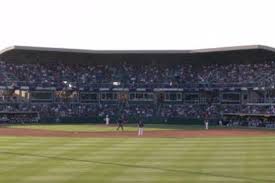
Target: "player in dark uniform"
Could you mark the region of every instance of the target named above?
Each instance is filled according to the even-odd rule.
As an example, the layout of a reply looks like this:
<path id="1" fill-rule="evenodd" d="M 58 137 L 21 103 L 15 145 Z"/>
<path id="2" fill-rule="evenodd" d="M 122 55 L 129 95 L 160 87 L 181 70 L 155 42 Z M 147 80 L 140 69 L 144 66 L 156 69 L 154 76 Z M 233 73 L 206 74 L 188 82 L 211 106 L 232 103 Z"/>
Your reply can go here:
<path id="1" fill-rule="evenodd" d="M 128 121 L 128 119 L 126 115 L 124 115 L 122 119 L 123 119 L 123 124 L 126 124 Z"/>
<path id="2" fill-rule="evenodd" d="M 119 118 L 117 124 L 118 125 L 116 130 L 118 131 L 120 128 L 123 132 L 124 130 L 123 123 L 123 119 L 121 118 Z"/>
<path id="3" fill-rule="evenodd" d="M 143 134 L 144 128 L 144 124 L 143 120 L 139 119 L 138 124 L 138 136 L 142 136 Z"/>

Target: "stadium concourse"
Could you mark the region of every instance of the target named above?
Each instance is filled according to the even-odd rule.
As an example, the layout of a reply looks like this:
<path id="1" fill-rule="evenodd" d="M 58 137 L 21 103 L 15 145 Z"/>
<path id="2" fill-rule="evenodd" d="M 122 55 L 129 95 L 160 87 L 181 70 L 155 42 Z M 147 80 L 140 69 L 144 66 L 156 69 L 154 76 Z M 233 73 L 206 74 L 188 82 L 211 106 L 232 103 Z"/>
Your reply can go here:
<path id="1" fill-rule="evenodd" d="M 223 125 L 246 126 L 275 128 L 274 118 L 275 114 L 275 49 L 270 47 L 258 45 L 254 46 L 246 46 L 210 49 L 175 51 L 99 51 L 64 49 L 14 46 L 0 52 L 0 120 L 5 123 L 42 121 L 47 122 L 61 122 L 69 120 L 86 122 L 95 121 L 102 121 L 107 114 L 113 122 L 122 115 L 130 122 L 136 122 L 138 118 L 152 122 L 179 123 L 186 121 L 193 123 L 200 123 L 204 119 L 210 120 L 210 124 L 218 124 L 219 120 Z"/>

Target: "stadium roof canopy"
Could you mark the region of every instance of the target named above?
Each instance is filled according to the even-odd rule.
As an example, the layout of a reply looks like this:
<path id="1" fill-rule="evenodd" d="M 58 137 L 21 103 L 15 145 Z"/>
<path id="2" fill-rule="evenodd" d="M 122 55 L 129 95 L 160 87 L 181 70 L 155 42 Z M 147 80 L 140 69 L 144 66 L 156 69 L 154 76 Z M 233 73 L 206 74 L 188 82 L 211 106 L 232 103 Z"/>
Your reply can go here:
<path id="1" fill-rule="evenodd" d="M 88 64 L 115 64 L 125 62 L 140 64 L 153 62 L 158 63 L 180 63 L 203 64 L 218 63 L 216 64 L 239 63 L 254 63 L 275 61 L 275 48 L 259 45 L 252 45 L 250 46 L 245 46 L 227 47 L 206 49 L 188 50 L 130 50 L 126 51 L 118 50 L 85 50 L 73 49 L 51 48 L 38 47 L 14 46 L 8 48 L 0 51 L 0 60 L 2 61 L 14 63 L 58 63 L 56 62 L 75 64 L 75 63 Z"/>

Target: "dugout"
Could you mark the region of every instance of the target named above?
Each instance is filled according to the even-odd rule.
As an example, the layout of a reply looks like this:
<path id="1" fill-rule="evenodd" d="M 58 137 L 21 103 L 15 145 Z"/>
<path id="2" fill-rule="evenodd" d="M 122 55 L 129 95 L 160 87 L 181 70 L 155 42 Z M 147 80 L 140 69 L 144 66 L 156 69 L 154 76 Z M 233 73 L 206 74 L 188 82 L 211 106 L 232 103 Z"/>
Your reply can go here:
<path id="1" fill-rule="evenodd" d="M 274 114 L 270 114 L 252 113 L 254 114 L 248 113 L 227 113 L 223 114 L 223 120 L 225 125 L 234 126 L 234 125 L 241 126 L 247 126 L 262 127 L 275 126 L 275 116 Z M 249 121 L 252 121 L 252 123 L 247 122 Z"/>
<path id="2" fill-rule="evenodd" d="M 4 111 L 0 112 L 0 121 L 3 123 L 23 123 L 28 122 L 26 123 L 39 122 L 40 120 L 40 116 L 38 112 L 28 112 L 30 111 L 20 112 L 19 112 Z"/>

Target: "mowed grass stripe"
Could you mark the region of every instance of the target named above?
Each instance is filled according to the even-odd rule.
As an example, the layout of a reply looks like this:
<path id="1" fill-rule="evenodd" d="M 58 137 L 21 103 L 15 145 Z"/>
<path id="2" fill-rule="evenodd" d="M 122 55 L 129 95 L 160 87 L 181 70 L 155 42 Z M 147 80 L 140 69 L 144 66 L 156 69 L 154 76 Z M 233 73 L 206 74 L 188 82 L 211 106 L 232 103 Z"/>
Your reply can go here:
<path id="1" fill-rule="evenodd" d="M 66 175 L 68 176 L 63 175 L 57 176 L 51 176 L 47 175 L 47 170 L 52 168 L 58 165 L 59 167 L 61 161 L 57 161 L 54 159 L 49 158 L 45 159 L 45 157 L 61 157 L 65 154 L 71 151 L 72 151 L 74 146 L 68 146 L 71 142 L 67 140 L 63 139 L 62 141 L 56 141 L 61 143 L 52 143 L 52 141 L 48 145 L 46 140 L 44 138 L 44 141 L 39 143 L 44 144 L 44 148 L 38 147 L 38 151 L 35 151 L 30 148 L 30 153 L 29 153 L 25 151 L 20 151 L 13 154 L 17 156 L 32 159 L 40 158 L 39 166 L 36 165 L 39 164 L 35 161 L 31 161 L 31 164 L 28 163 L 27 167 L 19 169 L 16 174 L 23 175 L 24 178 L 20 181 L 20 182 L 33 180 L 37 181 L 39 179 L 34 177 L 38 177 L 48 177 L 48 181 L 52 181 L 52 179 L 56 179 L 56 181 L 70 176 L 70 174 Z M 71 147 L 69 148 L 63 148 L 65 147 Z M 23 162 L 21 166 L 25 164 Z M 78 149 L 79 148 L 75 146 L 75 148 L 77 148 Z M 33 174 L 28 174 L 28 173 L 32 173 Z M 46 173 L 46 175 L 42 174 Z M 59 172 L 54 172 L 57 173 Z"/>
<path id="2" fill-rule="evenodd" d="M 52 130 L 57 131 L 85 131 L 102 132 L 106 132 L 116 131 L 117 126 L 114 124 L 107 126 L 103 124 L 87 124 L 77 125 L 71 124 L 73 125 L 54 124 L 48 125 L 50 124 L 43 124 L 45 125 L 37 124 L 34 124 L 30 125 L 11 125 L 6 127 L 11 128 L 17 128 L 36 129 Z M 171 130 L 184 129 L 185 127 L 186 126 L 178 125 L 172 125 L 166 126 L 168 125 L 162 125 L 146 124 L 146 131 Z M 136 124 L 125 124 L 124 126 L 124 130 L 127 131 L 137 131 L 138 129 Z M 195 126 L 194 129 L 202 129 L 202 127 L 200 126 Z"/>
<path id="3" fill-rule="evenodd" d="M 259 172 L 261 168 L 260 166 L 258 169 L 258 166 L 262 164 L 263 166 L 272 165 L 274 165 L 269 161 L 265 161 L 268 159 L 261 159 L 261 162 L 255 162 L 255 158 L 254 160 L 249 160 L 247 155 L 250 154 L 251 156 L 251 150 L 253 153 L 253 158 L 255 155 L 262 156 L 263 152 L 267 152 L 272 154 L 272 151 L 265 151 L 267 150 L 262 148 L 267 146 L 262 146 L 262 144 L 254 144 L 254 148 L 252 150 L 251 146 L 246 146 L 245 144 L 242 146 L 238 146 L 238 150 L 237 148 L 233 148 L 230 150 L 224 150 L 224 145 L 228 146 L 228 144 L 224 143 L 225 144 L 220 144 L 219 147 L 216 147 L 211 157 L 208 157 L 208 161 L 209 163 L 203 168 L 203 172 L 214 172 L 218 174 L 223 175 L 233 174 L 233 172 L 236 177 L 242 177 L 242 175 L 247 174 L 243 171 L 252 170 L 255 172 Z M 257 167 L 251 167 L 251 162 L 258 165 L 257 166 Z M 260 178 L 257 174 L 253 174 L 255 179 L 256 178 Z M 230 144 L 230 146 L 234 147 L 234 144 Z M 251 177 L 246 178 L 250 180 Z M 235 157 L 239 157 L 236 160 Z M 202 150 L 201 152 L 206 152 Z M 219 163 L 214 163 L 217 162 Z M 249 167 L 246 166 L 248 165 Z"/>
<path id="4" fill-rule="evenodd" d="M 97 163 L 97 168 L 98 169 L 93 170 L 93 174 L 85 175 L 87 174 L 86 172 L 82 172 L 80 176 L 79 174 L 80 180 L 82 176 L 84 180 L 90 179 L 94 180 L 95 178 L 94 174 L 98 175 L 102 175 L 103 174 L 107 176 L 106 174 L 117 174 L 116 171 L 120 171 L 119 169 L 115 169 L 111 163 L 113 162 L 111 161 L 115 161 L 119 162 L 121 158 L 124 159 L 124 157 L 127 157 L 129 153 L 132 154 L 133 149 L 126 149 L 120 150 L 116 147 L 124 144 L 122 143 L 119 143 L 115 144 L 111 147 L 103 150 L 102 153 L 101 152 L 97 154 L 101 154 L 106 152 L 113 152 L 113 156 L 112 154 L 106 154 L 95 157 L 97 158 L 92 158 L 93 161 L 96 165 Z M 88 154 L 87 157 L 81 155 L 82 159 L 86 159 L 86 161 L 90 161 L 89 159 L 92 157 L 94 157 L 93 154 Z M 98 168 L 98 167 L 102 166 L 105 166 L 105 168 L 103 169 Z M 97 181 L 101 180 L 98 178 L 96 178 Z M 73 179 L 72 182 L 73 182 L 77 181 Z M 115 149 L 114 150 L 111 148 L 115 147 Z M 105 160 L 105 162 L 102 162 L 102 160 Z M 118 152 L 118 151 L 122 151 L 123 152 Z"/>
<path id="5" fill-rule="evenodd" d="M 13 182 L 11 181 L 18 182 L 23 182 L 24 178 L 26 178 L 29 176 L 33 176 L 36 172 L 38 170 L 41 168 L 41 165 L 44 160 L 44 158 L 37 156 L 29 156 L 28 153 L 39 154 L 42 152 L 55 152 L 55 156 L 56 155 L 62 154 L 62 151 L 54 151 L 55 148 L 61 146 L 65 143 L 63 142 L 56 142 L 53 144 L 44 140 L 42 144 L 39 140 L 39 144 L 27 146 L 19 146 L 22 147 L 17 149 L 14 152 L 6 151 L 6 153 L 2 153 L 2 154 L 11 156 L 10 160 L 8 161 L 1 162 L 2 166 L 9 167 L 6 171 L 2 172 L 2 175 L 0 176 L 0 180 L 4 182 Z M 35 140 L 33 143 L 35 144 Z M 23 143 L 25 143 L 24 140 Z"/>
<path id="6" fill-rule="evenodd" d="M 133 177 L 132 181 L 159 182 L 181 182 L 186 174 L 182 171 L 182 175 L 174 177 L 174 171 L 166 170 L 177 165 L 184 155 L 184 153 L 189 151 L 193 148 L 190 145 L 188 148 L 184 147 L 183 141 L 178 140 L 171 143 L 161 145 L 150 154 L 149 156 L 143 157 L 143 160 L 136 163 L 136 165 L 145 168 L 134 168 L 125 170 L 124 173 L 115 179 L 122 182 L 126 182 L 126 180 L 132 182 L 126 178 Z M 174 156 L 170 157 L 171 153 Z M 178 146 L 178 149 L 174 148 Z M 160 176 L 164 174 L 166 176 Z"/>
<path id="7" fill-rule="evenodd" d="M 74 162 L 76 161 L 69 161 L 71 160 L 69 159 L 66 160 L 70 160 L 64 163 L 68 164 L 67 163 L 67 162 L 71 165 L 73 164 L 75 166 L 78 164 Z M 107 144 L 107 146 L 108 148 L 104 150 L 108 152 L 109 151 L 113 151 L 110 146 L 110 144 Z M 40 155 L 40 157 L 44 155 L 42 154 L 50 155 L 48 154 L 52 154 L 47 152 L 48 151 L 43 151 L 45 152 L 41 154 L 43 155 Z M 88 149 L 83 149 L 84 154 L 85 152 L 89 152 Z M 70 150 L 72 150 L 72 148 L 68 148 L 68 151 L 72 152 L 74 152 Z M 65 157 L 66 158 L 66 156 L 64 153 L 62 157 Z M 90 154 L 89 157 L 94 157 L 94 156 Z M 50 178 L 52 179 L 54 177 L 48 176 Z M 89 151 L 94 153 L 95 153 L 95 151 Z M 112 155 L 110 156 L 108 157 L 115 157 Z M 114 147 L 115 146 L 117 145 L 113 143 Z M 66 147 L 65 147 L 61 149 L 66 149 Z M 42 164 L 39 165 L 42 166 L 43 166 L 43 162 Z M 79 157 L 84 158 L 85 156 L 84 157 L 82 156 Z M 102 152 L 97 152 L 99 154 Z M 83 160 L 82 162 L 79 162 L 83 164 Z M 41 176 L 43 177 L 47 177 L 47 176 Z M 58 148 L 59 150 L 62 148 Z M 47 157 L 51 158 L 48 156 L 47 156 Z M 28 179 L 27 179 L 28 181 L 30 180 Z M 67 143 L 66 146 L 68 145 Z M 91 168 L 93 167 L 88 167 Z M 53 156 L 52 158 L 54 158 Z M 53 166 L 52 164 L 51 166 Z M 56 173 L 58 173 L 57 171 Z M 48 162 L 49 164 L 49 161 Z"/>
<path id="8" fill-rule="evenodd" d="M 273 173 L 275 168 L 273 164 L 275 148 L 273 142 L 275 142 L 275 138 L 236 138 L 216 139 L 211 138 L 195 139 L 102 139 L 98 138 L 94 140 L 57 138 L 52 139 L 42 138 L 23 138 L 15 139 L 6 137 L 0 140 L 1 150 L 5 147 L 11 147 L 13 142 L 18 147 L 14 153 L 22 153 L 45 156 L 35 160 L 31 165 L 19 166 L 13 170 L 20 178 L 26 182 L 96 182 L 189 182 L 266 182 L 274 181 Z M 8 174 L 0 174 L 0 180 L 6 182 L 18 182 L 18 180 L 7 178 Z M 9 167 L 8 161 L 4 160 L 5 166 Z M 35 172 L 30 166 L 39 169 Z M 41 144 L 35 148 L 32 144 Z M 14 154 L 14 158 L 18 158 L 19 155 Z M 6 148 L 10 151 L 14 151 L 14 149 Z M 260 160 L 253 157 L 261 157 Z M 25 168 L 24 172 L 19 169 Z M 226 146 L 226 151 L 222 150 Z M 14 160 L 10 160 L 11 165 Z M 241 154 L 238 156 L 238 150 Z"/>
<path id="9" fill-rule="evenodd" d="M 97 167 L 98 168 L 93 171 L 93 174 L 89 174 L 89 172 L 85 172 L 81 174 L 80 182 L 81 181 L 89 181 L 89 179 L 99 182 L 103 182 L 108 176 L 109 182 L 116 182 L 116 176 L 117 176 L 121 175 L 124 170 L 131 168 L 132 163 L 133 165 L 137 161 L 139 161 L 145 157 L 153 151 L 151 151 L 147 150 L 143 151 L 142 147 L 144 143 L 143 141 L 135 141 L 135 143 L 130 143 L 128 142 L 132 140 L 128 138 L 125 142 L 133 148 L 124 148 L 120 149 L 120 147 L 124 147 L 126 145 L 123 143 L 117 143 L 116 146 L 115 145 L 113 149 L 107 149 L 107 151 L 104 151 L 102 155 L 99 155 L 99 157 L 93 158 L 93 161 L 97 161 L 95 162 L 98 163 Z M 73 180 L 70 182 L 74 182 L 79 180 Z M 134 158 L 127 158 L 129 157 L 136 157 Z M 155 146 L 157 146 L 156 143 Z M 154 148 L 153 145 L 152 148 Z M 90 157 L 87 158 L 90 159 Z M 99 176 L 94 176 L 97 175 Z"/>
<path id="10" fill-rule="evenodd" d="M 46 182 L 50 182 L 54 181 L 59 182 L 65 182 L 78 178 L 80 173 L 88 171 L 92 169 L 95 169 L 96 165 L 94 164 L 88 164 L 83 161 L 77 161 L 79 157 L 80 158 L 84 158 L 87 153 L 91 149 L 89 149 L 85 147 L 79 148 L 81 147 L 75 145 L 76 143 L 76 139 L 73 139 L 72 141 L 61 148 L 58 148 L 64 150 L 64 154 L 63 152 L 62 155 L 56 156 L 51 156 L 51 154 L 47 153 L 42 153 L 41 156 L 48 160 L 42 163 L 42 168 L 38 168 L 40 169 L 35 176 L 27 177 L 29 178 L 24 179 L 25 183 L 33 180 L 37 181 L 40 179 Z M 107 143 L 103 144 L 102 148 L 93 149 L 94 154 L 95 152 L 99 153 L 106 148 L 109 148 L 111 144 L 105 144 Z M 80 148 L 82 151 L 79 151 Z M 73 167 L 77 167 L 76 169 Z"/>

